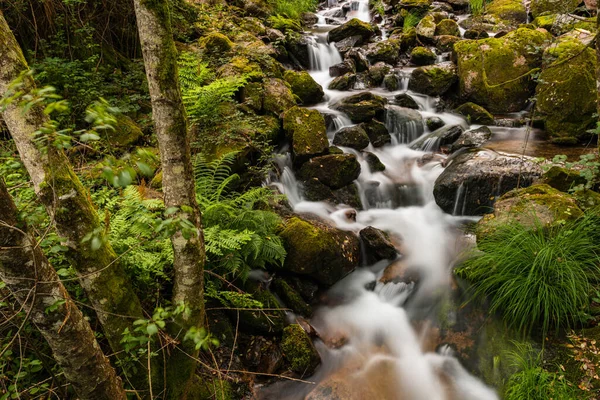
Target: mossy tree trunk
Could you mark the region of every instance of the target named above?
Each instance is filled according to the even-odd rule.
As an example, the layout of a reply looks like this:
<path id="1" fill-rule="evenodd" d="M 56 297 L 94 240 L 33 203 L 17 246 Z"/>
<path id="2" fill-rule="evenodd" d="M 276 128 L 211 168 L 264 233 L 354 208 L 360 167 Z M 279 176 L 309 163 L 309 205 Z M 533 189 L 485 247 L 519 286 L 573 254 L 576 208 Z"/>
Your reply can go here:
<path id="1" fill-rule="evenodd" d="M 55 271 L 42 252 L 35 239 L 27 230 L 27 226 L 18 219 L 18 212 L 6 188 L 4 182 L 0 177 L 0 278 L 23 307 L 25 312 L 39 330 L 50 346 L 55 359 L 81 399 L 108 400 L 126 399 L 121 379 L 116 374 L 114 369 L 102 352 L 95 338 L 94 332 L 70 297 Z M 47 313 L 50 306 L 57 308 Z"/>
<path id="2" fill-rule="evenodd" d="M 200 214 L 195 195 L 194 180 L 185 111 L 182 101 L 178 79 L 177 62 L 177 55 L 171 29 L 170 12 L 167 0 L 134 0 L 138 28 L 152 105 L 154 125 L 159 145 L 163 175 L 163 189 L 166 208 L 176 207 L 179 211 L 177 216 L 188 220 L 197 228 L 198 234 L 187 238 L 179 231 L 171 237 L 174 251 L 174 268 L 175 280 L 173 300 L 175 304 L 184 304 L 190 312 L 178 319 L 177 326 L 171 326 L 171 333 L 180 340 L 188 329 L 202 327 L 204 319 L 203 272 L 205 253 Z M 167 369 L 168 398 L 185 398 L 195 367 L 195 362 L 183 352 L 178 351 L 172 354 Z M 183 351 L 193 356 L 198 354 L 193 343 L 182 342 L 180 347 Z"/>
<path id="3" fill-rule="evenodd" d="M 11 104 L 4 111 L 2 115 L 18 149 L 21 158 L 32 180 L 36 193 L 53 220 L 58 234 L 66 240 L 67 255 L 101 322 L 106 337 L 115 353 L 122 350 L 121 338 L 126 327 L 133 331 L 133 320 L 143 318 L 142 307 L 129 279 L 118 262 L 117 257 L 110 244 L 106 239 L 99 218 L 87 192 L 74 172 L 70 163 L 63 151 L 49 144 L 46 152 L 42 152 L 33 141 L 33 133 L 49 121 L 41 106 L 33 106 L 25 115 L 17 104 Z M 20 48 L 0 11 L 0 93 L 4 93 L 10 83 L 24 71 L 28 71 L 28 66 Z M 93 231 L 101 237 L 102 246 L 96 250 L 90 249 L 91 241 L 83 242 L 84 237 Z M 36 87 L 32 77 L 25 76 L 23 91 L 28 91 Z M 143 383 L 136 379 L 135 386 L 138 386 Z"/>

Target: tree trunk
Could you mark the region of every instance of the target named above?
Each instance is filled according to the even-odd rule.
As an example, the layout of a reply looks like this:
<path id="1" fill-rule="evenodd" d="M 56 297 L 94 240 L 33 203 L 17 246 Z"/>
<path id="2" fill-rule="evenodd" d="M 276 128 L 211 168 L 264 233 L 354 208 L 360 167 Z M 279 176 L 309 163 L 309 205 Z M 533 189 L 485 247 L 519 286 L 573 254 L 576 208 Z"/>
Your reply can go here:
<path id="1" fill-rule="evenodd" d="M 191 221 L 198 229 L 198 235 L 186 239 L 179 231 L 171 238 L 174 251 L 174 265 L 175 281 L 173 303 L 184 303 L 191 312 L 178 320 L 179 326 L 171 331 L 181 337 L 190 327 L 202 327 L 204 316 L 203 281 L 203 270 L 205 255 L 199 208 L 195 199 L 194 181 L 185 113 L 178 81 L 177 62 L 177 54 L 172 36 L 169 10 L 167 0 L 134 0 L 137 23 L 151 99 L 154 123 L 159 146 L 163 173 L 163 188 L 166 207 L 176 207 L 182 210 L 178 215 Z M 179 352 L 170 360 L 167 375 L 167 381 L 170 388 L 169 398 L 184 398 L 195 364 L 189 357 Z M 192 343 L 183 343 L 183 349 L 193 355 L 197 354 Z"/>
<path id="2" fill-rule="evenodd" d="M 122 383 L 97 343 L 92 329 L 70 297 L 53 268 L 45 257 L 33 236 L 27 232 L 27 226 L 18 220 L 16 208 L 3 181 L 0 177 L 0 278 L 23 307 L 25 311 L 51 347 L 55 359 L 81 399 L 100 399 L 113 400 L 126 399 Z M 57 306 L 56 310 L 47 312 L 48 306 Z"/>
<path id="3" fill-rule="evenodd" d="M 116 255 L 107 240 L 102 240 L 102 247 L 97 250 L 90 249 L 90 242 L 84 243 L 83 239 L 88 233 L 97 232 L 100 237 L 104 235 L 97 213 L 85 189 L 74 172 L 65 154 L 53 145 L 49 145 L 46 153 L 41 152 L 33 141 L 32 134 L 49 121 L 41 106 L 33 106 L 26 115 L 17 104 L 10 104 L 3 113 L 3 118 L 19 151 L 22 160 L 31 177 L 36 193 L 54 221 L 58 234 L 66 239 L 67 255 L 71 264 L 77 271 L 81 285 L 85 290 L 101 322 L 106 337 L 115 352 L 121 350 L 122 332 L 127 328 L 133 329 L 132 321 L 143 317 L 141 305 L 126 274 L 117 261 Z M 28 65 L 0 10 L 0 93 L 6 92 L 8 85 L 24 71 L 28 71 Z M 25 77 L 25 91 L 33 89 L 35 85 L 31 77 Z"/>

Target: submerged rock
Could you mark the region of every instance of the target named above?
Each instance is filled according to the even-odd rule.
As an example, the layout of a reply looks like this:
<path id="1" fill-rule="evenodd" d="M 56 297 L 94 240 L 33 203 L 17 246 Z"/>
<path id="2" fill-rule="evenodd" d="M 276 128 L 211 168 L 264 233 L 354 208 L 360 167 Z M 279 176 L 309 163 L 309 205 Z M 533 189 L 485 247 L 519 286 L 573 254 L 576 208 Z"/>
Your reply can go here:
<path id="1" fill-rule="evenodd" d="M 424 130 L 424 122 L 422 114 L 415 110 L 392 105 L 389 105 L 386 110 L 386 126 L 391 135 L 395 135 L 400 143 L 409 143 L 423 134 Z"/>
<path id="2" fill-rule="evenodd" d="M 287 255 L 283 268 L 288 271 L 298 274 L 311 276 L 323 285 L 331 285 L 338 281 L 352 271 L 359 265 L 360 249 L 358 238 L 353 233 L 341 230 L 316 221 L 309 221 L 296 216 L 286 222 L 280 234 L 284 241 Z"/>
<path id="3" fill-rule="evenodd" d="M 527 158 L 498 153 L 487 150 L 476 150 L 457 155 L 437 179 L 434 188 L 434 195 L 436 202 L 444 212 L 459 215 L 482 215 L 493 211 L 494 202 L 498 197 L 520 185 L 520 187 L 530 186 L 535 180 L 542 176 L 542 171 L 539 165 Z"/>
<path id="4" fill-rule="evenodd" d="M 453 83 L 457 81 L 456 69 L 453 63 L 449 62 L 418 68 L 412 72 L 409 82 L 409 89 L 421 93 L 431 96 L 438 96 L 443 94 L 449 90 Z"/>
<path id="5" fill-rule="evenodd" d="M 380 118 L 383 116 L 386 102 L 387 102 L 385 98 L 376 95 L 369 92 L 363 92 L 358 94 L 346 97 L 330 105 L 331 108 L 346 113 L 353 123 L 367 122 L 375 118 Z"/>

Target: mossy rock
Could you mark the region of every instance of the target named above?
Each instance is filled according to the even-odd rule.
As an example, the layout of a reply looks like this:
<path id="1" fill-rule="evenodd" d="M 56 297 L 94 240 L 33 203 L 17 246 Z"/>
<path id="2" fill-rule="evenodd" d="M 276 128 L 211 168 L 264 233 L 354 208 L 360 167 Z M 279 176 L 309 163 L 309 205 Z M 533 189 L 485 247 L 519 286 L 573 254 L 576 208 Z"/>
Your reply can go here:
<path id="1" fill-rule="evenodd" d="M 486 215 L 477 225 L 476 232 L 479 239 L 494 232 L 498 225 L 516 223 L 533 228 L 538 226 L 549 227 L 558 225 L 568 221 L 572 221 L 584 215 L 574 198 L 545 184 L 537 184 L 526 188 L 509 191 L 496 201 L 493 214 Z"/>
<path id="2" fill-rule="evenodd" d="M 366 133 L 371 143 L 375 147 L 381 147 L 387 144 L 391 143 L 391 136 L 385 124 L 375 120 L 370 121 L 359 125 Z"/>
<path id="3" fill-rule="evenodd" d="M 338 146 L 349 147 L 359 151 L 365 149 L 369 144 L 369 138 L 367 134 L 363 128 L 359 125 L 355 126 L 345 127 L 336 132 L 333 140 L 333 144 Z"/>
<path id="4" fill-rule="evenodd" d="M 545 127 L 553 142 L 561 144 L 572 144 L 587 136 L 587 130 L 597 120 L 594 116 L 597 110 L 595 68 L 596 70 L 596 57 L 595 52 L 574 38 L 568 38 L 549 48 L 545 53 L 545 59 L 555 59 L 547 64 L 540 75 L 536 92 L 538 112 L 545 118 Z"/>
<path id="5" fill-rule="evenodd" d="M 444 19 L 438 23 L 436 27 L 435 34 L 437 36 L 443 35 L 454 36 L 460 37 L 460 30 L 459 26 L 457 22 L 451 19 Z"/>
<path id="6" fill-rule="evenodd" d="M 391 70 L 391 67 L 383 62 L 378 62 L 369 68 L 368 73 L 368 77 L 372 85 L 376 86 L 380 86 L 382 84 L 385 77 Z"/>
<path id="7" fill-rule="evenodd" d="M 255 334 L 274 335 L 282 332 L 285 324 L 285 311 L 274 295 L 255 281 L 247 281 L 245 289 L 253 298 L 261 303 L 266 310 L 255 309 L 249 310 L 230 310 L 229 315 L 235 320 L 239 314 L 239 325 L 243 331 Z"/>
<path id="8" fill-rule="evenodd" d="M 326 127 L 324 118 L 317 110 L 302 108 L 295 106 L 283 114 L 283 128 L 288 138 L 292 143 L 292 152 L 294 157 L 297 162 L 302 162 L 313 156 L 322 154 L 327 151 L 329 144 L 326 133 Z"/>
<path id="9" fill-rule="evenodd" d="M 419 106 L 417 102 L 415 101 L 413 97 L 406 93 L 402 93 L 395 96 L 395 104 L 401 107 L 413 109 L 418 110 Z"/>
<path id="10" fill-rule="evenodd" d="M 375 29 L 371 25 L 356 18 L 354 18 L 340 26 L 335 28 L 329 32 L 328 37 L 328 42 L 338 42 L 349 37 L 356 36 L 360 36 L 362 44 L 375 35 Z"/>
<path id="11" fill-rule="evenodd" d="M 578 7 L 581 2 L 580 0 L 532 0 L 530 6 L 530 11 L 535 18 L 545 13 L 556 14 L 568 14 L 573 12 Z"/>
<path id="12" fill-rule="evenodd" d="M 283 278 L 276 278 L 273 282 L 273 289 L 280 299 L 284 302 L 286 306 L 291 308 L 294 312 L 309 318 L 312 314 L 312 308 L 292 286 Z"/>
<path id="13" fill-rule="evenodd" d="M 381 172 L 385 170 L 386 168 L 384 164 L 381 161 L 374 153 L 368 152 L 363 152 L 366 161 L 369 168 L 370 172 L 374 173 L 375 172 Z"/>
<path id="14" fill-rule="evenodd" d="M 522 1 L 518 0 L 494 0 L 491 4 L 487 5 L 485 9 L 486 14 L 490 14 L 495 16 L 502 20 L 518 24 L 527 23 L 527 11 Z"/>
<path id="15" fill-rule="evenodd" d="M 454 49 L 456 55 L 460 85 L 460 96 L 484 107 L 493 113 L 515 112 L 524 109 L 534 90 L 534 82 L 532 77 L 541 65 L 543 47 L 551 37 L 548 33 L 527 29 L 518 29 L 501 38 L 492 38 L 477 40 L 464 40 L 455 44 Z"/>
<path id="16" fill-rule="evenodd" d="M 200 39 L 200 46 L 204 49 L 205 53 L 211 56 L 222 56 L 233 49 L 233 42 L 226 36 L 219 32 L 212 32 Z"/>
<path id="17" fill-rule="evenodd" d="M 211 400 L 215 399 L 222 400 L 233 400 L 236 398 L 235 393 L 230 382 L 226 380 L 221 380 L 217 378 L 211 379 L 198 379 L 199 383 L 190 385 L 190 389 L 187 395 L 189 399 L 206 400 Z"/>
<path id="18" fill-rule="evenodd" d="M 298 173 L 298 177 L 305 181 L 316 178 L 322 183 L 333 189 L 339 189 L 353 182 L 360 175 L 360 165 L 353 154 L 335 154 L 316 157 L 303 164 Z"/>
<path id="19" fill-rule="evenodd" d="M 310 105 L 318 103 L 322 100 L 324 95 L 323 88 L 312 78 L 308 72 L 304 71 L 297 72 L 290 70 L 285 71 L 284 78 L 291 87 L 292 91 L 301 101 L 303 105 Z"/>
<path id="20" fill-rule="evenodd" d="M 119 114 L 116 118 L 115 130 L 106 130 L 103 135 L 109 144 L 113 147 L 121 149 L 128 149 L 140 139 L 143 135 L 143 133 L 139 126 L 129 117 L 123 114 Z"/>
<path id="21" fill-rule="evenodd" d="M 417 42 L 417 32 L 415 28 L 411 28 L 407 31 L 402 33 L 398 39 L 400 42 L 400 48 L 402 52 L 405 52 L 409 50 L 415 46 Z"/>
<path id="22" fill-rule="evenodd" d="M 260 65 L 255 62 L 251 61 L 246 57 L 242 56 L 237 56 L 232 58 L 229 62 L 221 67 L 217 71 L 217 76 L 220 78 L 227 78 L 236 77 L 244 75 L 252 75 L 254 79 L 258 79 L 263 78 L 264 74 Z"/>
<path id="23" fill-rule="evenodd" d="M 454 47 L 454 44 L 461 40 L 463 40 L 458 36 L 442 35 L 436 37 L 436 48 L 442 52 L 452 52 Z"/>
<path id="24" fill-rule="evenodd" d="M 585 211 L 597 209 L 600 207 L 600 193 L 590 190 L 576 190 L 572 195 L 576 201 L 581 210 Z"/>
<path id="25" fill-rule="evenodd" d="M 537 27 L 542 28 L 551 31 L 555 24 L 556 20 L 556 15 L 554 14 L 545 14 L 547 15 L 542 15 L 535 17 L 535 19 L 531 22 Z"/>
<path id="26" fill-rule="evenodd" d="M 346 113 L 353 123 L 367 122 L 375 118 L 382 118 L 385 110 L 386 99 L 370 92 L 362 92 L 342 99 L 330 105 L 331 108 Z"/>
<path id="27" fill-rule="evenodd" d="M 432 42 L 435 35 L 437 26 L 433 15 L 428 15 L 422 18 L 415 28 L 417 37 L 421 40 Z"/>
<path id="28" fill-rule="evenodd" d="M 400 40 L 396 39 L 388 39 L 388 40 L 377 42 L 369 45 L 366 50 L 366 56 L 370 63 L 374 63 L 379 62 L 383 62 L 394 65 L 399 61 L 399 59 L 401 44 Z"/>
<path id="29" fill-rule="evenodd" d="M 411 52 L 410 57 L 410 61 L 414 64 L 418 66 L 424 66 L 434 64 L 436 60 L 436 56 L 434 52 L 426 47 L 419 46 L 414 48 Z"/>
<path id="30" fill-rule="evenodd" d="M 241 98 L 243 103 L 248 106 L 255 111 L 259 112 L 263 110 L 264 89 L 262 83 L 258 82 L 250 82 L 244 86 L 241 91 Z"/>
<path id="31" fill-rule="evenodd" d="M 330 90 L 346 91 L 352 89 L 356 83 L 357 79 L 357 75 L 353 73 L 347 73 L 337 77 L 332 80 L 327 88 Z"/>
<path id="32" fill-rule="evenodd" d="M 409 82 L 409 89 L 421 93 L 431 96 L 438 96 L 446 93 L 457 80 L 456 68 L 453 63 L 449 62 L 417 68 L 412 72 Z"/>
<path id="33" fill-rule="evenodd" d="M 484 108 L 472 102 L 468 102 L 458 107 L 456 110 L 459 114 L 463 115 L 469 121 L 472 123 L 487 125 L 493 125 L 494 119 L 492 115 Z"/>
<path id="34" fill-rule="evenodd" d="M 320 357 L 306 331 L 298 324 L 291 324 L 284 329 L 281 344 L 281 348 L 285 358 L 288 362 L 291 370 L 304 376 L 310 376 L 314 371 L 320 362 Z"/>
<path id="35" fill-rule="evenodd" d="M 270 78 L 265 80 L 264 85 L 264 92 L 263 107 L 264 111 L 279 115 L 285 111 L 295 106 L 296 102 L 295 98 L 288 84 L 283 80 L 276 78 Z"/>
<path id="36" fill-rule="evenodd" d="M 428 10 L 431 4 L 431 0 L 401 0 L 399 4 L 400 7 L 408 9 L 415 9 Z"/>
<path id="37" fill-rule="evenodd" d="M 563 192 L 567 192 L 579 185 L 582 185 L 586 183 L 585 177 L 580 176 L 579 172 L 555 165 L 545 172 L 542 179 L 542 182 L 554 188 Z"/>
<path id="38" fill-rule="evenodd" d="M 351 272 L 359 265 L 360 251 L 360 245 L 357 237 L 352 233 L 338 229 L 317 221 L 310 221 L 297 217 L 293 217 L 286 222 L 280 235 L 284 241 L 287 254 L 283 269 L 298 274 L 310 276 L 320 283 L 328 286 L 332 285 Z"/>

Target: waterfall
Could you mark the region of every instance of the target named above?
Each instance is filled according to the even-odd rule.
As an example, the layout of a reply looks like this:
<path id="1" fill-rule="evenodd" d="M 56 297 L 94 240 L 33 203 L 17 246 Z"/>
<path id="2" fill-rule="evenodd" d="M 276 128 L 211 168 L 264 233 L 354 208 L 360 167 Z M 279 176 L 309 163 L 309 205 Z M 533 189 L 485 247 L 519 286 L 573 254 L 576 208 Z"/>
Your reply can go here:
<path id="1" fill-rule="evenodd" d="M 385 124 L 392 137 L 394 144 L 407 144 L 419 138 L 424 132 L 424 124 L 421 116 L 417 111 L 396 106 L 387 106 L 386 113 Z"/>
<path id="2" fill-rule="evenodd" d="M 326 36 L 312 36 L 308 38 L 310 39 L 309 54 L 310 66 L 312 71 L 321 72 L 328 72 L 329 68 L 330 67 L 342 61 L 341 55 L 333 43 L 326 43 Z"/>

